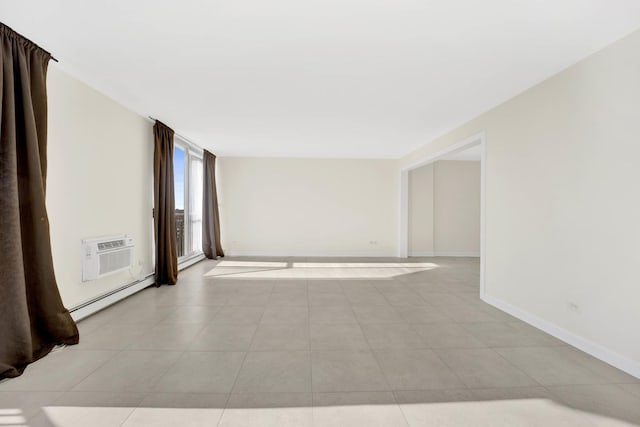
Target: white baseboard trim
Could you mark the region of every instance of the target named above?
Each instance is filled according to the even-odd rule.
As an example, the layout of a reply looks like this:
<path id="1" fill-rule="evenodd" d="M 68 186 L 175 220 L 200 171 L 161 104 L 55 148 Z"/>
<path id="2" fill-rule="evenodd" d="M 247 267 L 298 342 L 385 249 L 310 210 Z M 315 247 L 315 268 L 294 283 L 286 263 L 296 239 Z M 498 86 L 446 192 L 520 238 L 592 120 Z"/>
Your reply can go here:
<path id="1" fill-rule="evenodd" d="M 195 256 L 188 259 L 184 261 L 178 265 L 178 271 L 180 271 L 193 265 L 205 259 L 206 258 L 204 254 L 199 254 Z"/>
<path id="2" fill-rule="evenodd" d="M 225 255 L 229 257 L 326 257 L 360 257 L 358 258 L 369 257 L 373 258 L 380 257 L 398 257 L 395 252 L 338 252 L 308 252 L 286 251 L 240 251 L 226 250 Z"/>
<path id="3" fill-rule="evenodd" d="M 71 316 L 76 321 L 83 319 L 132 295 L 154 284 L 155 282 L 153 272 L 141 280 L 127 284 L 119 288 L 97 297 L 85 303 L 70 309 Z M 178 272 L 206 258 L 203 254 L 199 254 L 182 262 L 178 266 Z"/>
<path id="4" fill-rule="evenodd" d="M 480 253 L 478 252 L 436 252 L 435 256 L 442 257 L 480 257 Z"/>
<path id="5" fill-rule="evenodd" d="M 628 358 L 598 344 L 584 338 L 539 317 L 502 300 L 486 295 L 481 295 L 481 299 L 487 303 L 531 325 L 575 347 L 606 363 L 615 367 L 637 378 L 640 378 L 640 362 Z"/>
<path id="6" fill-rule="evenodd" d="M 74 308 L 70 309 L 71 317 L 76 321 L 83 319 L 138 292 L 156 283 L 155 282 L 153 273 L 141 280 L 126 285 L 78 306 Z"/>
<path id="7" fill-rule="evenodd" d="M 480 252 L 431 252 L 415 251 L 410 253 L 409 257 L 480 257 Z"/>

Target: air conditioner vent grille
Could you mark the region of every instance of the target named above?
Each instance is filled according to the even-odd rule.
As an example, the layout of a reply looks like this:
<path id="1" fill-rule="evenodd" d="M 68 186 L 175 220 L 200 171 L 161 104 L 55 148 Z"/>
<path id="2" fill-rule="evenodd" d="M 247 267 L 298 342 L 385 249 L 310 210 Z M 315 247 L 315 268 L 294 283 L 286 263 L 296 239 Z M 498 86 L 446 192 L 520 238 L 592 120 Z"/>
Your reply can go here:
<path id="1" fill-rule="evenodd" d="M 84 239 L 82 242 L 82 280 L 86 281 L 98 279 L 109 275 L 128 270 L 132 264 L 134 251 L 134 240 L 126 235 L 116 235 L 99 238 Z"/>
<path id="2" fill-rule="evenodd" d="M 101 276 L 111 272 L 118 271 L 129 267 L 131 258 L 131 249 L 127 248 L 127 249 L 101 254 L 99 255 L 100 259 L 99 266 L 99 275 Z"/>
<path id="3" fill-rule="evenodd" d="M 102 251 L 103 250 L 115 249 L 120 248 L 125 246 L 125 244 L 124 240 L 113 240 L 115 241 L 111 241 L 98 243 L 98 250 Z"/>

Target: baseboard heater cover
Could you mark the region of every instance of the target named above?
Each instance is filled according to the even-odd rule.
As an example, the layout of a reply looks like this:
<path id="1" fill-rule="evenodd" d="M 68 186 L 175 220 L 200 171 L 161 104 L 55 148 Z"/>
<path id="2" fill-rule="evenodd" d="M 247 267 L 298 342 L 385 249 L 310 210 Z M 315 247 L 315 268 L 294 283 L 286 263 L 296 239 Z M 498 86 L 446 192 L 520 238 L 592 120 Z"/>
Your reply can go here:
<path id="1" fill-rule="evenodd" d="M 139 280 L 135 281 L 113 290 L 72 308 L 69 310 L 73 319 L 77 321 L 85 318 L 124 299 L 133 294 L 154 284 L 154 274 L 152 273 Z"/>
<path id="2" fill-rule="evenodd" d="M 143 278 L 130 283 L 101 295 L 74 307 L 69 310 L 74 320 L 78 321 L 98 312 L 154 284 L 154 273 L 150 273 Z M 182 270 L 206 258 L 203 255 L 197 255 L 184 261 L 177 267 Z"/>

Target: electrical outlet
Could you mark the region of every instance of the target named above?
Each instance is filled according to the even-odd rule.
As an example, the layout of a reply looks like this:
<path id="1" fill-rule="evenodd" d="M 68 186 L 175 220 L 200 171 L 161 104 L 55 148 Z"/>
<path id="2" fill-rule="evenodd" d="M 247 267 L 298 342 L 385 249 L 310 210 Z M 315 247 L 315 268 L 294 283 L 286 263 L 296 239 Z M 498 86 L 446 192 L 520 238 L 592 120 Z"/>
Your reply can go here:
<path id="1" fill-rule="evenodd" d="M 370 243 L 368 244 L 373 245 L 377 245 L 378 241 L 376 240 L 372 240 L 368 242 Z"/>

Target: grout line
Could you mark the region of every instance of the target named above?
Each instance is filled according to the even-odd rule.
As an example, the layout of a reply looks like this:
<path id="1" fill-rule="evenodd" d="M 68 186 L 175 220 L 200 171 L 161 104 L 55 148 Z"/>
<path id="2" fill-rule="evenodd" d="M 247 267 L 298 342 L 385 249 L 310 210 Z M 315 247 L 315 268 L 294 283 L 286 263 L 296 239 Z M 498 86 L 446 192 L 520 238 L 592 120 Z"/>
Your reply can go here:
<path id="1" fill-rule="evenodd" d="M 266 310 L 266 305 L 265 305 L 261 315 L 260 319 L 257 323 L 250 342 L 239 368 L 229 392 L 223 409 L 218 422 L 216 426 L 220 426 L 222 422 L 228 406 L 229 402 L 234 390 L 239 376 L 243 368 L 247 358 L 249 354 L 254 340 L 257 333 Z M 275 284 L 273 284 L 269 293 L 269 300 L 273 293 L 275 288 Z"/>
<path id="2" fill-rule="evenodd" d="M 393 388 L 378 359 L 374 349 L 372 347 L 364 331 L 363 326 L 360 322 L 357 323 L 360 328 L 365 339 L 369 347 L 369 352 L 372 356 L 377 365 L 380 372 L 389 390 L 393 393 Z M 394 398 L 395 401 L 395 395 Z"/>
<path id="3" fill-rule="evenodd" d="M 308 306 L 307 327 L 308 331 L 309 347 L 309 364 L 310 376 L 311 384 L 310 382 L 311 400 L 311 415 L 312 425 L 316 424 L 315 423 L 314 413 L 313 409 L 315 404 L 314 397 L 314 390 L 313 367 L 313 355 L 311 347 L 311 305 L 309 287 L 309 282 L 310 281 L 306 280 L 307 302 Z"/>
<path id="4" fill-rule="evenodd" d="M 401 404 L 399 403 L 397 398 L 396 397 L 395 391 L 392 391 L 391 394 L 396 405 L 400 411 L 405 422 L 407 426 L 407 427 L 411 425 L 410 424 L 409 420 L 406 415 Z"/>
<path id="5" fill-rule="evenodd" d="M 122 422 L 120 425 L 120 427 L 124 426 L 129 419 L 130 419 L 133 414 L 140 406 L 140 404 L 136 407 L 132 407 L 131 410 L 127 416 Z M 143 399 L 141 402 L 145 399 L 143 397 Z"/>
<path id="6" fill-rule="evenodd" d="M 462 385 L 465 390 L 471 390 L 471 387 L 468 386 L 462 378 L 446 361 L 439 353 L 436 348 L 431 350 L 436 356 L 450 371 L 459 381 Z"/>

